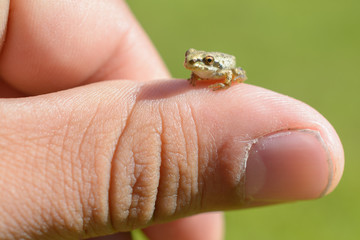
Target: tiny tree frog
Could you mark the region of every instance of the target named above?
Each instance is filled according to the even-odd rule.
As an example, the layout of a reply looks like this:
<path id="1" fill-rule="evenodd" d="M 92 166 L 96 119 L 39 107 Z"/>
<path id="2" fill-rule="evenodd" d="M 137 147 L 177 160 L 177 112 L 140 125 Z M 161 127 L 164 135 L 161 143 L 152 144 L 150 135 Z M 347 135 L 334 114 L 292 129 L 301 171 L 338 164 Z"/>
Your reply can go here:
<path id="1" fill-rule="evenodd" d="M 224 82 L 213 84 L 208 87 L 214 90 L 225 89 L 231 86 L 232 81 L 242 82 L 247 79 L 245 71 L 240 67 L 236 67 L 236 60 L 234 56 L 219 52 L 208 52 L 194 49 L 190 47 L 185 54 L 185 58 L 184 67 L 192 71 L 191 77 L 187 80 L 194 86 L 196 85 L 196 81 L 203 80 L 224 80 Z"/>

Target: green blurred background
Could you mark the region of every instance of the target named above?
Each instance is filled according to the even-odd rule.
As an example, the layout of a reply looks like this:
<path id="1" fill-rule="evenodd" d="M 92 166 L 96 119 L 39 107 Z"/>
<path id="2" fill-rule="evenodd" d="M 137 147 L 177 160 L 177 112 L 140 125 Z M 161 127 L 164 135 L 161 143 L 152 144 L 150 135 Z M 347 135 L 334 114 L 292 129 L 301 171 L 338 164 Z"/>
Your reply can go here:
<path id="1" fill-rule="evenodd" d="M 359 141 L 360 125 L 360 0 L 224 0 L 183 0 L 179 1 L 163 0 L 129 0 L 128 3 L 159 51 L 172 74 L 176 78 L 188 78 L 190 73 L 182 67 L 185 50 L 191 47 L 206 50 L 221 51 L 235 55 L 239 65 L 246 69 L 249 79 L 247 83 L 259 86 L 297 98 L 312 106 L 325 116 L 334 126 L 343 142 L 346 158 L 346 165 L 344 175 L 337 189 L 331 194 L 322 199 L 247 210 L 226 212 L 226 240 L 237 239 L 335 239 L 360 239 L 360 164 L 357 158 L 360 153 Z"/>

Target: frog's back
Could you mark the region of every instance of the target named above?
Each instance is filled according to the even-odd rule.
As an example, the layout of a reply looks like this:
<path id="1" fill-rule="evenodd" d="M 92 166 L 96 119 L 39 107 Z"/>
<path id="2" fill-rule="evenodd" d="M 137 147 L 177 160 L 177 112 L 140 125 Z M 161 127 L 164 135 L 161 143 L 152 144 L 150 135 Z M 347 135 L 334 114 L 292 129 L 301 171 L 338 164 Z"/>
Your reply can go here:
<path id="1" fill-rule="evenodd" d="M 215 60 L 215 62 L 214 64 L 220 69 L 231 69 L 236 67 L 236 60 L 235 56 L 224 53 L 218 52 L 209 52 L 206 54 L 213 56 Z"/>

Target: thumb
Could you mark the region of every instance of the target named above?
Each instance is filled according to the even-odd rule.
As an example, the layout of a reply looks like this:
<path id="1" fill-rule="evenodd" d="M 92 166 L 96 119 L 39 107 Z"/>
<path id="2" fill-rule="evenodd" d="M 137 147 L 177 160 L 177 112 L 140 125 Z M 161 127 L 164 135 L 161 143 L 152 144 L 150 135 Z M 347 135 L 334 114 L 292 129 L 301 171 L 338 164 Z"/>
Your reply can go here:
<path id="1" fill-rule="evenodd" d="M 185 80 L 142 84 L 129 81 L 115 81 L 98 83 L 61 92 L 29 98 L 0 100 L 0 187 L 1 191 L 0 212 L 0 222 L 0 239 L 43 239 L 60 237 L 70 239 L 90 237 L 147 226 L 206 211 L 241 208 L 295 200 L 316 198 L 330 192 L 339 182 L 343 169 L 343 150 L 339 139 L 331 125 L 317 112 L 301 102 L 264 89 L 244 84 L 237 85 L 225 91 L 212 92 L 207 89 L 190 88 Z"/>

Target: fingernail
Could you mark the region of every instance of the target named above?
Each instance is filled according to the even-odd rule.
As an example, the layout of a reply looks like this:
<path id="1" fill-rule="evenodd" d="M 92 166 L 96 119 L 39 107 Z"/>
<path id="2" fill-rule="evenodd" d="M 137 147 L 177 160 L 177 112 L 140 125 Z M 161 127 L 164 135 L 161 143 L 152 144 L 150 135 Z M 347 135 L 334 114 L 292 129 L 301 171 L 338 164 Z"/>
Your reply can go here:
<path id="1" fill-rule="evenodd" d="M 325 144 L 320 135 L 319 132 L 311 130 L 295 130 L 291 131 L 280 132 L 259 138 L 257 142 L 252 145 L 246 165 L 245 194 L 246 199 L 252 201 L 278 202 L 317 198 L 325 194 L 330 183 L 332 175 L 331 169 L 331 160 Z"/>

